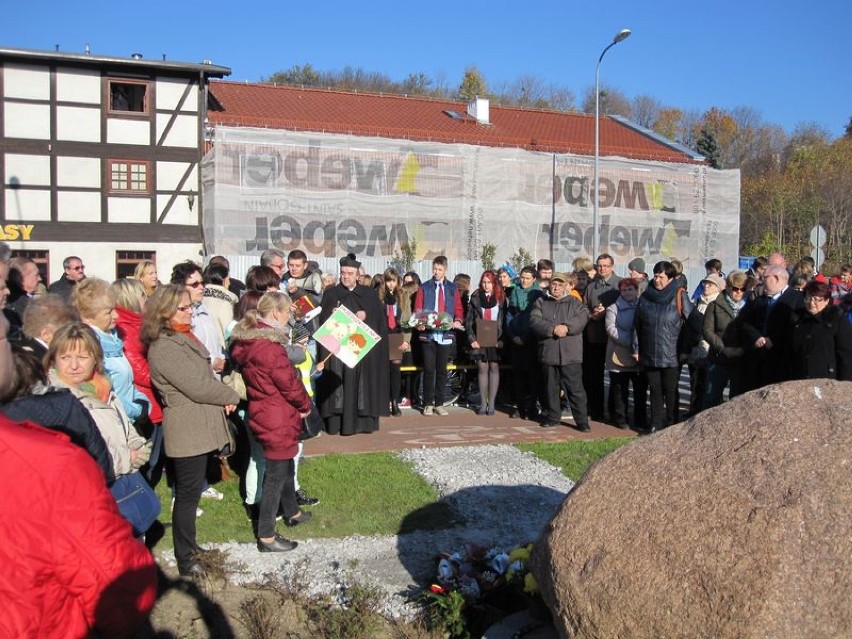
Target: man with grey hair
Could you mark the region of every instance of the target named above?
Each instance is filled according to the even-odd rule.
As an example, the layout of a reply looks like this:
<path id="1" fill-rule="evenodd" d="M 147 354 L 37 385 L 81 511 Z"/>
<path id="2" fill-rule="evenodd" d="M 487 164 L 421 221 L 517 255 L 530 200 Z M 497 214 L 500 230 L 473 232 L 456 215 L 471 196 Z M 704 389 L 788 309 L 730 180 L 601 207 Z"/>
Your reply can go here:
<path id="1" fill-rule="evenodd" d="M 260 262 L 261 266 L 266 266 L 272 269 L 278 276 L 280 280 L 282 280 L 286 271 L 286 255 L 283 251 L 273 248 L 263 251 L 260 257 Z"/>
<path id="2" fill-rule="evenodd" d="M 763 282 L 763 295 L 750 300 L 744 308 L 738 320 L 742 321 L 745 347 L 752 352 L 744 358 L 747 367 L 745 372 L 746 390 L 751 390 L 770 384 L 784 381 L 790 378 L 789 337 L 796 313 L 804 309 L 804 300 L 801 292 L 789 286 L 789 274 L 782 264 L 770 264 L 765 268 Z"/>
<path id="3" fill-rule="evenodd" d="M 68 256 L 63 261 L 63 266 L 64 272 L 60 279 L 53 283 L 48 288 L 48 292 L 57 294 L 67 301 L 70 301 L 71 294 L 75 286 L 85 278 L 85 267 L 81 258 L 74 256 Z"/>

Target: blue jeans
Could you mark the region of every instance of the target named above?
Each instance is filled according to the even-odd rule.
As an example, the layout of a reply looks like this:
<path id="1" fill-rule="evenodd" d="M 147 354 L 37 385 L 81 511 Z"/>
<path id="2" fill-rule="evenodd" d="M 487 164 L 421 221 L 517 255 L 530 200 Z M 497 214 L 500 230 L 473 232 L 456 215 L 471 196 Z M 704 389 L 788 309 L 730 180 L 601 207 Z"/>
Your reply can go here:
<path id="1" fill-rule="evenodd" d="M 134 537 L 144 534 L 160 513 L 161 507 L 159 499 L 142 475 L 135 471 L 129 474 L 117 476 L 115 481 L 110 489 L 112 494 L 116 501 L 120 513 L 133 527 Z"/>

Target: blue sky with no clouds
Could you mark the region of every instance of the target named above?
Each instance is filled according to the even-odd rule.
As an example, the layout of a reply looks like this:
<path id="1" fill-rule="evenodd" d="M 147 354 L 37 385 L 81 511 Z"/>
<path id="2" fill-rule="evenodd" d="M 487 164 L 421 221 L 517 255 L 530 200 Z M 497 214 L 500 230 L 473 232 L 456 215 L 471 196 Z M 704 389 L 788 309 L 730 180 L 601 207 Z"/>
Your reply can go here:
<path id="1" fill-rule="evenodd" d="M 477 65 L 491 88 L 497 90 L 523 75 L 537 75 L 543 82 L 572 88 L 578 104 L 593 82 L 598 55 L 621 28 L 631 28 L 632 36 L 606 53 L 600 79 L 631 97 L 646 93 L 668 106 L 703 111 L 713 106 L 729 109 L 744 106 L 755 108 L 764 123 L 780 125 L 790 133 L 798 124 L 815 122 L 837 138 L 852 115 L 852 36 L 852 2 L 841 0 L 765 3 L 722 0 L 713 3 L 612 1 L 605 3 L 529 0 L 524 3 L 473 0 L 462 3 L 411 3 L 380 0 L 305 2 L 193 2 L 150 0 L 146 3 L 119 3 L 94 0 L 84 3 L 33 0 L 6 4 L 0 24 L 0 46 L 82 53 L 87 43 L 97 55 L 127 56 L 137 51 L 150 58 L 195 62 L 207 59 L 233 69 L 231 79 L 253 81 L 298 64 L 311 63 L 317 70 L 338 70 L 348 66 L 383 73 L 398 81 L 420 71 L 450 87 L 458 86 L 467 65 Z"/>

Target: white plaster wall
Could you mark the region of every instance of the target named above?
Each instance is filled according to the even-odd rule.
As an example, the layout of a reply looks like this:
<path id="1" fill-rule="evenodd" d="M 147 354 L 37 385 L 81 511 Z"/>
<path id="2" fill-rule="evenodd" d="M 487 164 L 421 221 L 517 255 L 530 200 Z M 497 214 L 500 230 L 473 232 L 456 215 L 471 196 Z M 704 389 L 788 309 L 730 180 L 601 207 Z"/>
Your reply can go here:
<path id="1" fill-rule="evenodd" d="M 69 192 L 59 190 L 57 196 L 58 221 L 65 222 L 99 222 L 101 218 L 101 202 L 100 193 L 96 192 L 89 193 L 83 192 Z"/>
<path id="2" fill-rule="evenodd" d="M 187 85 L 189 81 L 175 79 L 171 80 L 162 78 L 157 80 L 156 87 L 156 108 L 159 110 L 172 110 L 176 109 Z M 188 111 L 197 112 L 198 100 L 198 90 L 196 81 L 194 88 L 190 92 L 186 100 L 181 108 L 181 111 Z"/>
<path id="3" fill-rule="evenodd" d="M 143 120 L 110 118 L 107 123 L 107 142 L 113 144 L 129 144 L 146 145 L 150 144 L 149 124 L 147 120 Z"/>
<path id="4" fill-rule="evenodd" d="M 6 220 L 11 222 L 19 220 L 50 221 L 50 191 L 39 191 L 24 189 L 5 189 Z"/>
<path id="5" fill-rule="evenodd" d="M 51 182 L 50 163 L 50 156 L 42 155 L 5 154 L 5 169 L 4 184 L 9 185 L 14 177 L 21 186 L 33 185 L 49 186 Z"/>
<path id="6" fill-rule="evenodd" d="M 97 72 L 69 69 L 58 69 L 56 73 L 56 93 L 58 101 L 73 102 L 80 102 L 100 105 L 102 93 L 101 75 Z"/>
<path id="7" fill-rule="evenodd" d="M 6 97 L 46 100 L 50 100 L 50 73 L 43 67 L 33 67 L 7 63 L 4 67 L 4 93 Z"/>
<path id="8" fill-rule="evenodd" d="M 131 222 L 146 223 L 150 221 L 150 199 L 138 197 L 134 198 L 113 196 L 108 198 L 108 218 L 109 222 L 127 223 Z"/>
<path id="9" fill-rule="evenodd" d="M 57 175 L 56 182 L 59 187 L 66 187 L 70 186 L 95 188 L 100 189 L 102 184 L 101 177 L 101 161 L 96 158 L 90 158 L 63 156 L 57 158 Z"/>
<path id="10" fill-rule="evenodd" d="M 5 137 L 12 138 L 50 139 L 50 110 L 49 105 L 23 104 L 7 102 L 4 105 L 4 117 Z"/>
<path id="11" fill-rule="evenodd" d="M 164 141 L 165 146 L 194 148 L 197 146 L 198 134 L 198 121 L 195 116 L 183 115 L 179 115 L 169 131 Z M 169 121 L 171 116 L 167 114 L 157 114 L 157 139 L 159 140 Z"/>
<path id="12" fill-rule="evenodd" d="M 51 283 L 63 275 L 62 260 L 69 255 L 79 256 L 84 262 L 87 275 L 113 281 L 116 276 L 115 260 L 117 251 L 155 251 L 159 276 L 162 281 L 168 281 L 173 265 L 188 259 L 201 263 L 200 251 L 202 247 L 198 243 L 188 244 L 144 243 L 137 242 L 117 243 L 76 242 L 39 242 L 37 238 L 39 225 L 35 225 L 30 241 L 11 241 L 7 243 L 14 249 L 45 250 L 49 252 L 49 277 Z"/>
<path id="13" fill-rule="evenodd" d="M 62 140 L 90 142 L 100 142 L 101 133 L 100 128 L 101 113 L 99 108 L 57 106 L 57 139 Z"/>
<path id="14" fill-rule="evenodd" d="M 168 214 L 163 221 L 166 224 L 189 225 L 195 225 L 199 224 L 197 212 L 199 208 L 199 200 L 197 192 L 193 210 L 189 209 L 187 197 L 180 195 L 176 198 Z M 157 195 L 157 207 L 158 211 L 162 212 L 170 199 L 171 195 Z"/>
<path id="15" fill-rule="evenodd" d="M 157 164 L 157 171 L 156 190 L 161 191 L 173 191 L 178 189 L 179 183 L 190 164 L 186 162 L 175 162 L 159 161 Z M 198 178 L 196 165 L 191 171 L 182 189 L 186 191 L 191 189 L 196 191 L 196 197 L 198 196 L 197 191 Z"/>

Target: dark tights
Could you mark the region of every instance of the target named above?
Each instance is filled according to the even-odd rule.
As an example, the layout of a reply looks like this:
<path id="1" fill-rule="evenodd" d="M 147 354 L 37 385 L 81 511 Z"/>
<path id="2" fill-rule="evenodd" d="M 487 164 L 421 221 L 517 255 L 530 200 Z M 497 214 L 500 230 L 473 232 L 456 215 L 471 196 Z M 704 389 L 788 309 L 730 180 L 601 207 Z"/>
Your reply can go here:
<path id="1" fill-rule="evenodd" d="M 489 406 L 493 409 L 495 405 L 496 396 L 498 391 L 500 375 L 499 368 L 499 362 L 480 361 L 478 364 L 478 381 L 480 392 L 482 406 Z"/>
<path id="2" fill-rule="evenodd" d="M 400 368 L 401 364 L 400 360 L 390 361 L 390 371 L 389 375 L 390 387 L 390 397 L 392 401 L 397 401 L 400 399 L 401 389 L 401 373 Z"/>

